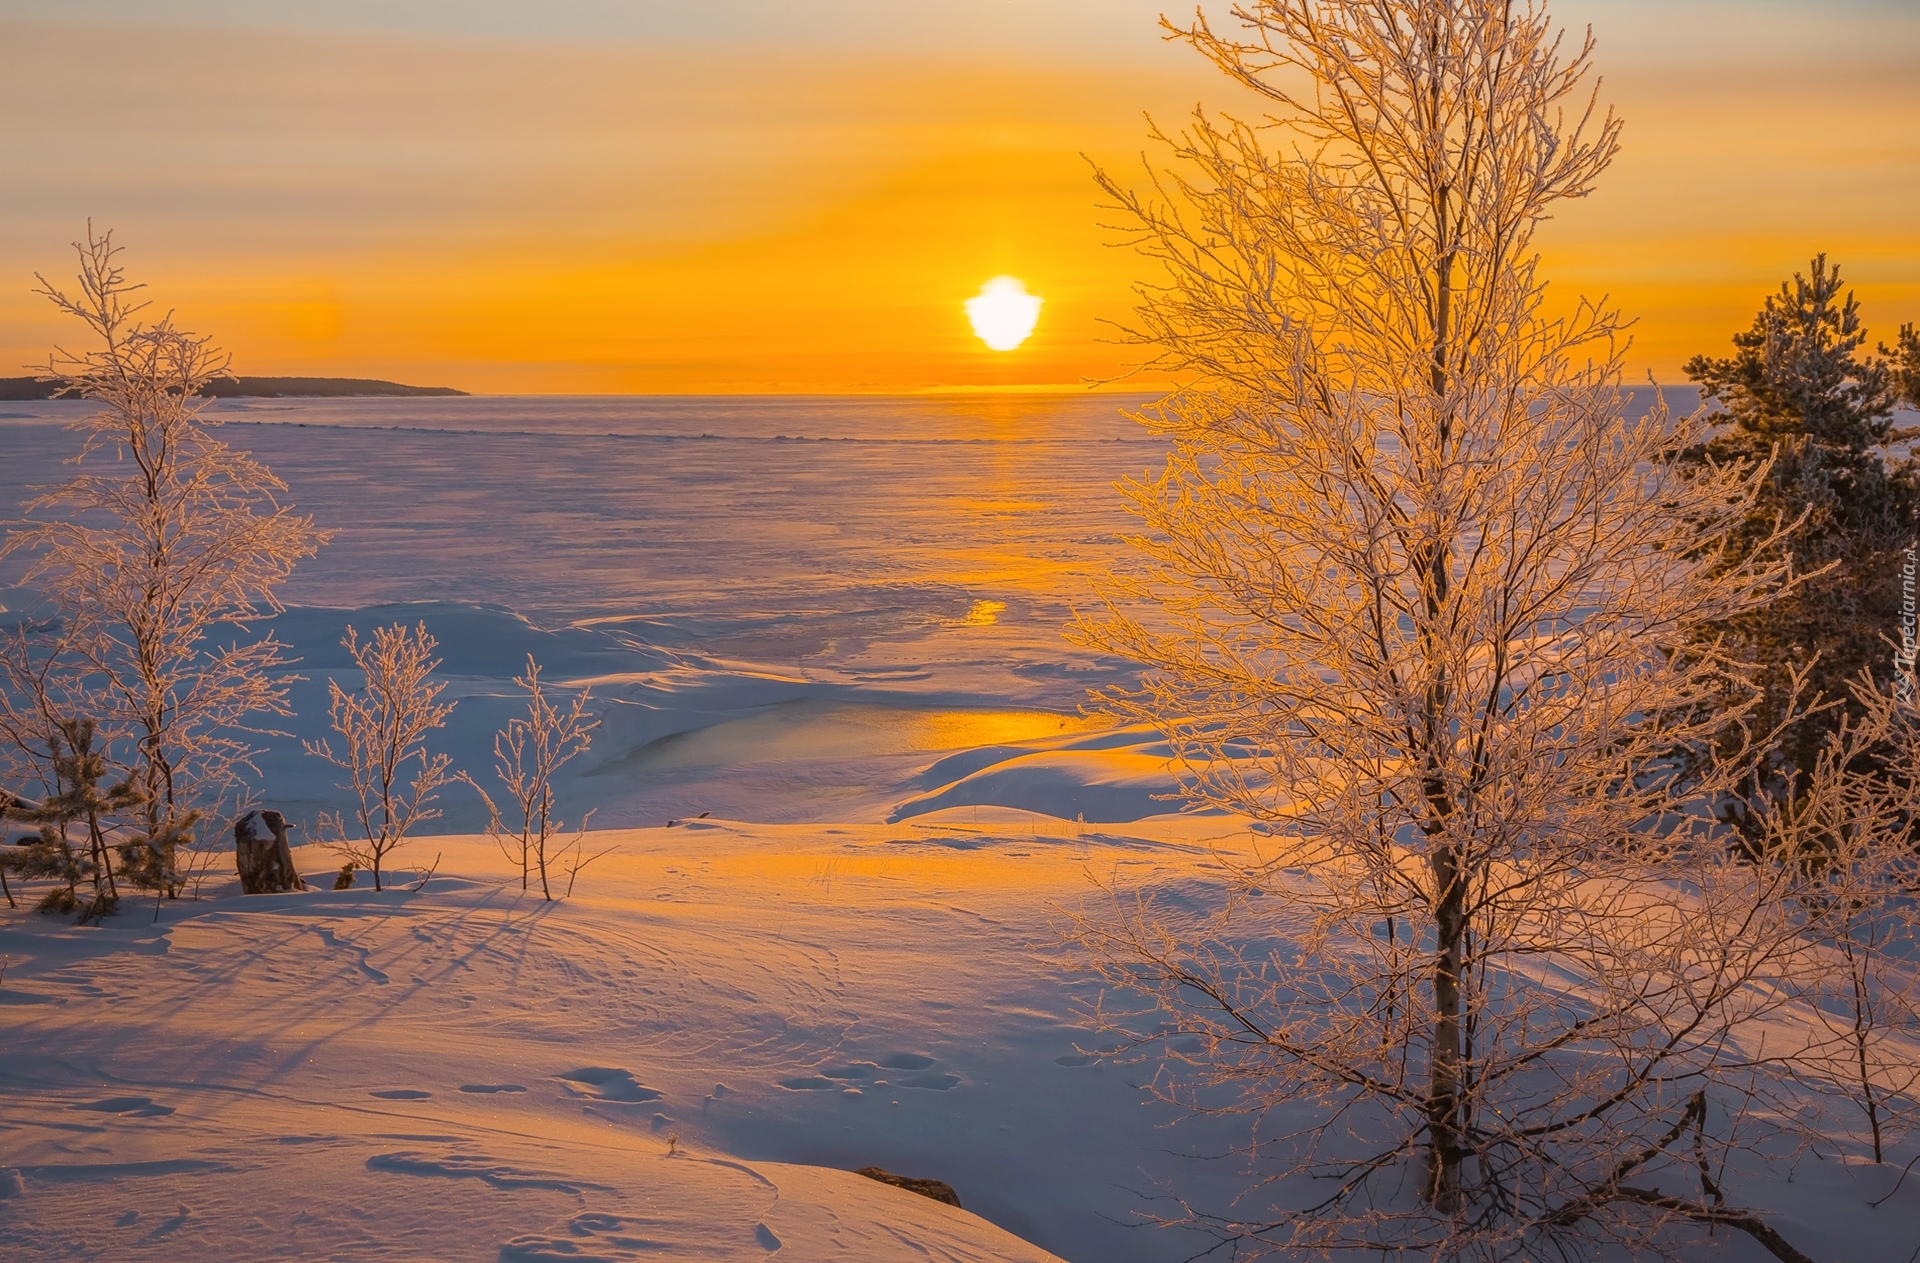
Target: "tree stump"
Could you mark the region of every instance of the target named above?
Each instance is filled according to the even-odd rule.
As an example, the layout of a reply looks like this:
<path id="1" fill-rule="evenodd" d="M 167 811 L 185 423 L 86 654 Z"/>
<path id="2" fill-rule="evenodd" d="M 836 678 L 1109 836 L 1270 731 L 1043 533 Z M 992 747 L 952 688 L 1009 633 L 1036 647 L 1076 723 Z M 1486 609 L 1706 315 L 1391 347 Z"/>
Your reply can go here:
<path id="1" fill-rule="evenodd" d="M 287 838 L 288 826 L 281 813 L 273 810 L 253 810 L 240 817 L 234 824 L 237 867 L 243 890 L 245 894 L 276 893 L 307 889 L 294 867 Z"/>

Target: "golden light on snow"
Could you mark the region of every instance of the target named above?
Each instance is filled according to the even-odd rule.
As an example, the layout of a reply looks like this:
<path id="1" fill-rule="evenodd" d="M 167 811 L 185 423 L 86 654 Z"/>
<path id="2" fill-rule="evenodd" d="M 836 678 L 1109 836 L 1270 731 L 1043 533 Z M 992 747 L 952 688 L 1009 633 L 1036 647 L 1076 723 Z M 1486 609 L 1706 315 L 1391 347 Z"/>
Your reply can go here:
<path id="1" fill-rule="evenodd" d="M 998 617 L 1006 608 L 1005 602 L 990 600 L 978 600 L 973 603 L 965 617 L 959 621 L 959 625 L 973 627 L 995 625 L 998 621 Z"/>
<path id="2" fill-rule="evenodd" d="M 964 305 L 974 332 L 990 349 L 1002 352 L 1014 350 L 1024 342 L 1034 329 L 1043 300 L 1027 292 L 1023 281 L 1009 276 L 998 276 L 983 284 L 978 295 L 967 300 Z"/>

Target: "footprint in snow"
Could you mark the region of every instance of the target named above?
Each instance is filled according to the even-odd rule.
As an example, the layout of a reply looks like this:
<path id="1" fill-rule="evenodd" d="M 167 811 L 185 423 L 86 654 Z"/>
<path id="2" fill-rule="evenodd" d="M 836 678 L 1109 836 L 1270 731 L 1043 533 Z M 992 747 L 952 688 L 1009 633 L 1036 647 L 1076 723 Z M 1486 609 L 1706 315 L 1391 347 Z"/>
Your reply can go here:
<path id="1" fill-rule="evenodd" d="M 144 1096 L 110 1098 L 98 1101 L 75 1104 L 71 1108 L 75 1110 L 95 1111 L 133 1117 L 157 1117 L 169 1115 L 175 1112 L 174 1107 L 159 1105 Z"/>
<path id="2" fill-rule="evenodd" d="M 528 1090 L 524 1085 L 510 1084 L 469 1084 L 461 1085 L 459 1089 L 462 1093 L 479 1094 L 523 1093 Z"/>
<path id="3" fill-rule="evenodd" d="M 371 951 L 354 943 L 340 939 L 330 928 L 315 926 L 314 931 L 329 948 L 350 952 L 356 956 L 355 963 L 359 970 L 372 981 L 380 985 L 387 985 L 390 980 L 386 973 L 374 967 L 369 962 Z"/>
<path id="4" fill-rule="evenodd" d="M 659 1100 L 663 1093 L 639 1084 L 630 1072 L 623 1069 L 603 1067 L 588 1067 L 564 1073 L 558 1076 L 572 1093 L 615 1103 L 636 1103 Z"/>
<path id="5" fill-rule="evenodd" d="M 155 1226 L 143 1240 L 142 1244 L 155 1242 L 173 1233 L 186 1224 L 193 1214 L 187 1205 L 180 1203 L 176 1214 Z"/>
<path id="6" fill-rule="evenodd" d="M 851 1081 L 867 1081 L 876 1086 L 897 1086 L 922 1090 L 945 1091 L 957 1086 L 963 1080 L 957 1075 L 945 1072 L 916 1074 L 890 1080 L 876 1077 L 881 1070 L 924 1071 L 938 1063 L 934 1057 L 918 1053 L 897 1053 L 876 1062 L 858 1061 L 837 1067 L 823 1068 L 814 1074 L 778 1080 L 778 1086 L 791 1091 L 820 1091 L 837 1089 L 848 1095 L 860 1095 L 858 1089 L 851 1086 Z"/>
<path id="7" fill-rule="evenodd" d="M 893 1081 L 895 1086 L 932 1091 L 947 1091 L 961 1083 L 960 1076 L 948 1073 L 919 1075 Z"/>
<path id="8" fill-rule="evenodd" d="M 372 1091 L 370 1095 L 376 1098 L 390 1100 L 414 1100 L 430 1098 L 431 1093 L 425 1090 L 411 1089 L 388 1089 Z"/>
<path id="9" fill-rule="evenodd" d="M 926 1069 L 936 1064 L 936 1058 L 922 1053 L 897 1053 L 879 1061 L 878 1065 L 890 1069 L 914 1071 Z"/>

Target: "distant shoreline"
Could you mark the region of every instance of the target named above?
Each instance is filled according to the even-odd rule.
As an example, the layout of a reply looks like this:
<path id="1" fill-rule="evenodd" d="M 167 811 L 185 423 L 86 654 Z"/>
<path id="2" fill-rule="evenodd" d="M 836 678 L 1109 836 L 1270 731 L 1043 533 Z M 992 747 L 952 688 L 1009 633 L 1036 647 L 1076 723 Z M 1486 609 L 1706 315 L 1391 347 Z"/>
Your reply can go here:
<path id="1" fill-rule="evenodd" d="M 354 397 L 465 397 L 469 392 L 448 387 L 414 386 L 374 379 L 314 377 L 274 377 L 241 376 L 214 379 L 202 393 L 215 398 Z M 29 377 L 0 378 L 0 401 L 49 400 L 65 383 Z"/>

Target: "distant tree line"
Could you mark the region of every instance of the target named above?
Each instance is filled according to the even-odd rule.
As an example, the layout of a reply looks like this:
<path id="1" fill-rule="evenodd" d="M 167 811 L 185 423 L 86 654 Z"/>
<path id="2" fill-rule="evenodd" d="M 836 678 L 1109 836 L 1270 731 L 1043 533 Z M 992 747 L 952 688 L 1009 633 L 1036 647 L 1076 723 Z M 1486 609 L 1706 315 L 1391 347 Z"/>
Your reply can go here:
<path id="1" fill-rule="evenodd" d="M 420 387 L 373 379 L 317 377 L 271 377 L 219 375 L 199 383 L 199 394 L 210 397 L 353 397 L 372 396 L 425 397 L 466 396 L 468 392 L 446 387 Z M 76 382 L 60 377 L 29 376 L 0 379 L 0 401 L 46 400 L 74 394 Z"/>

